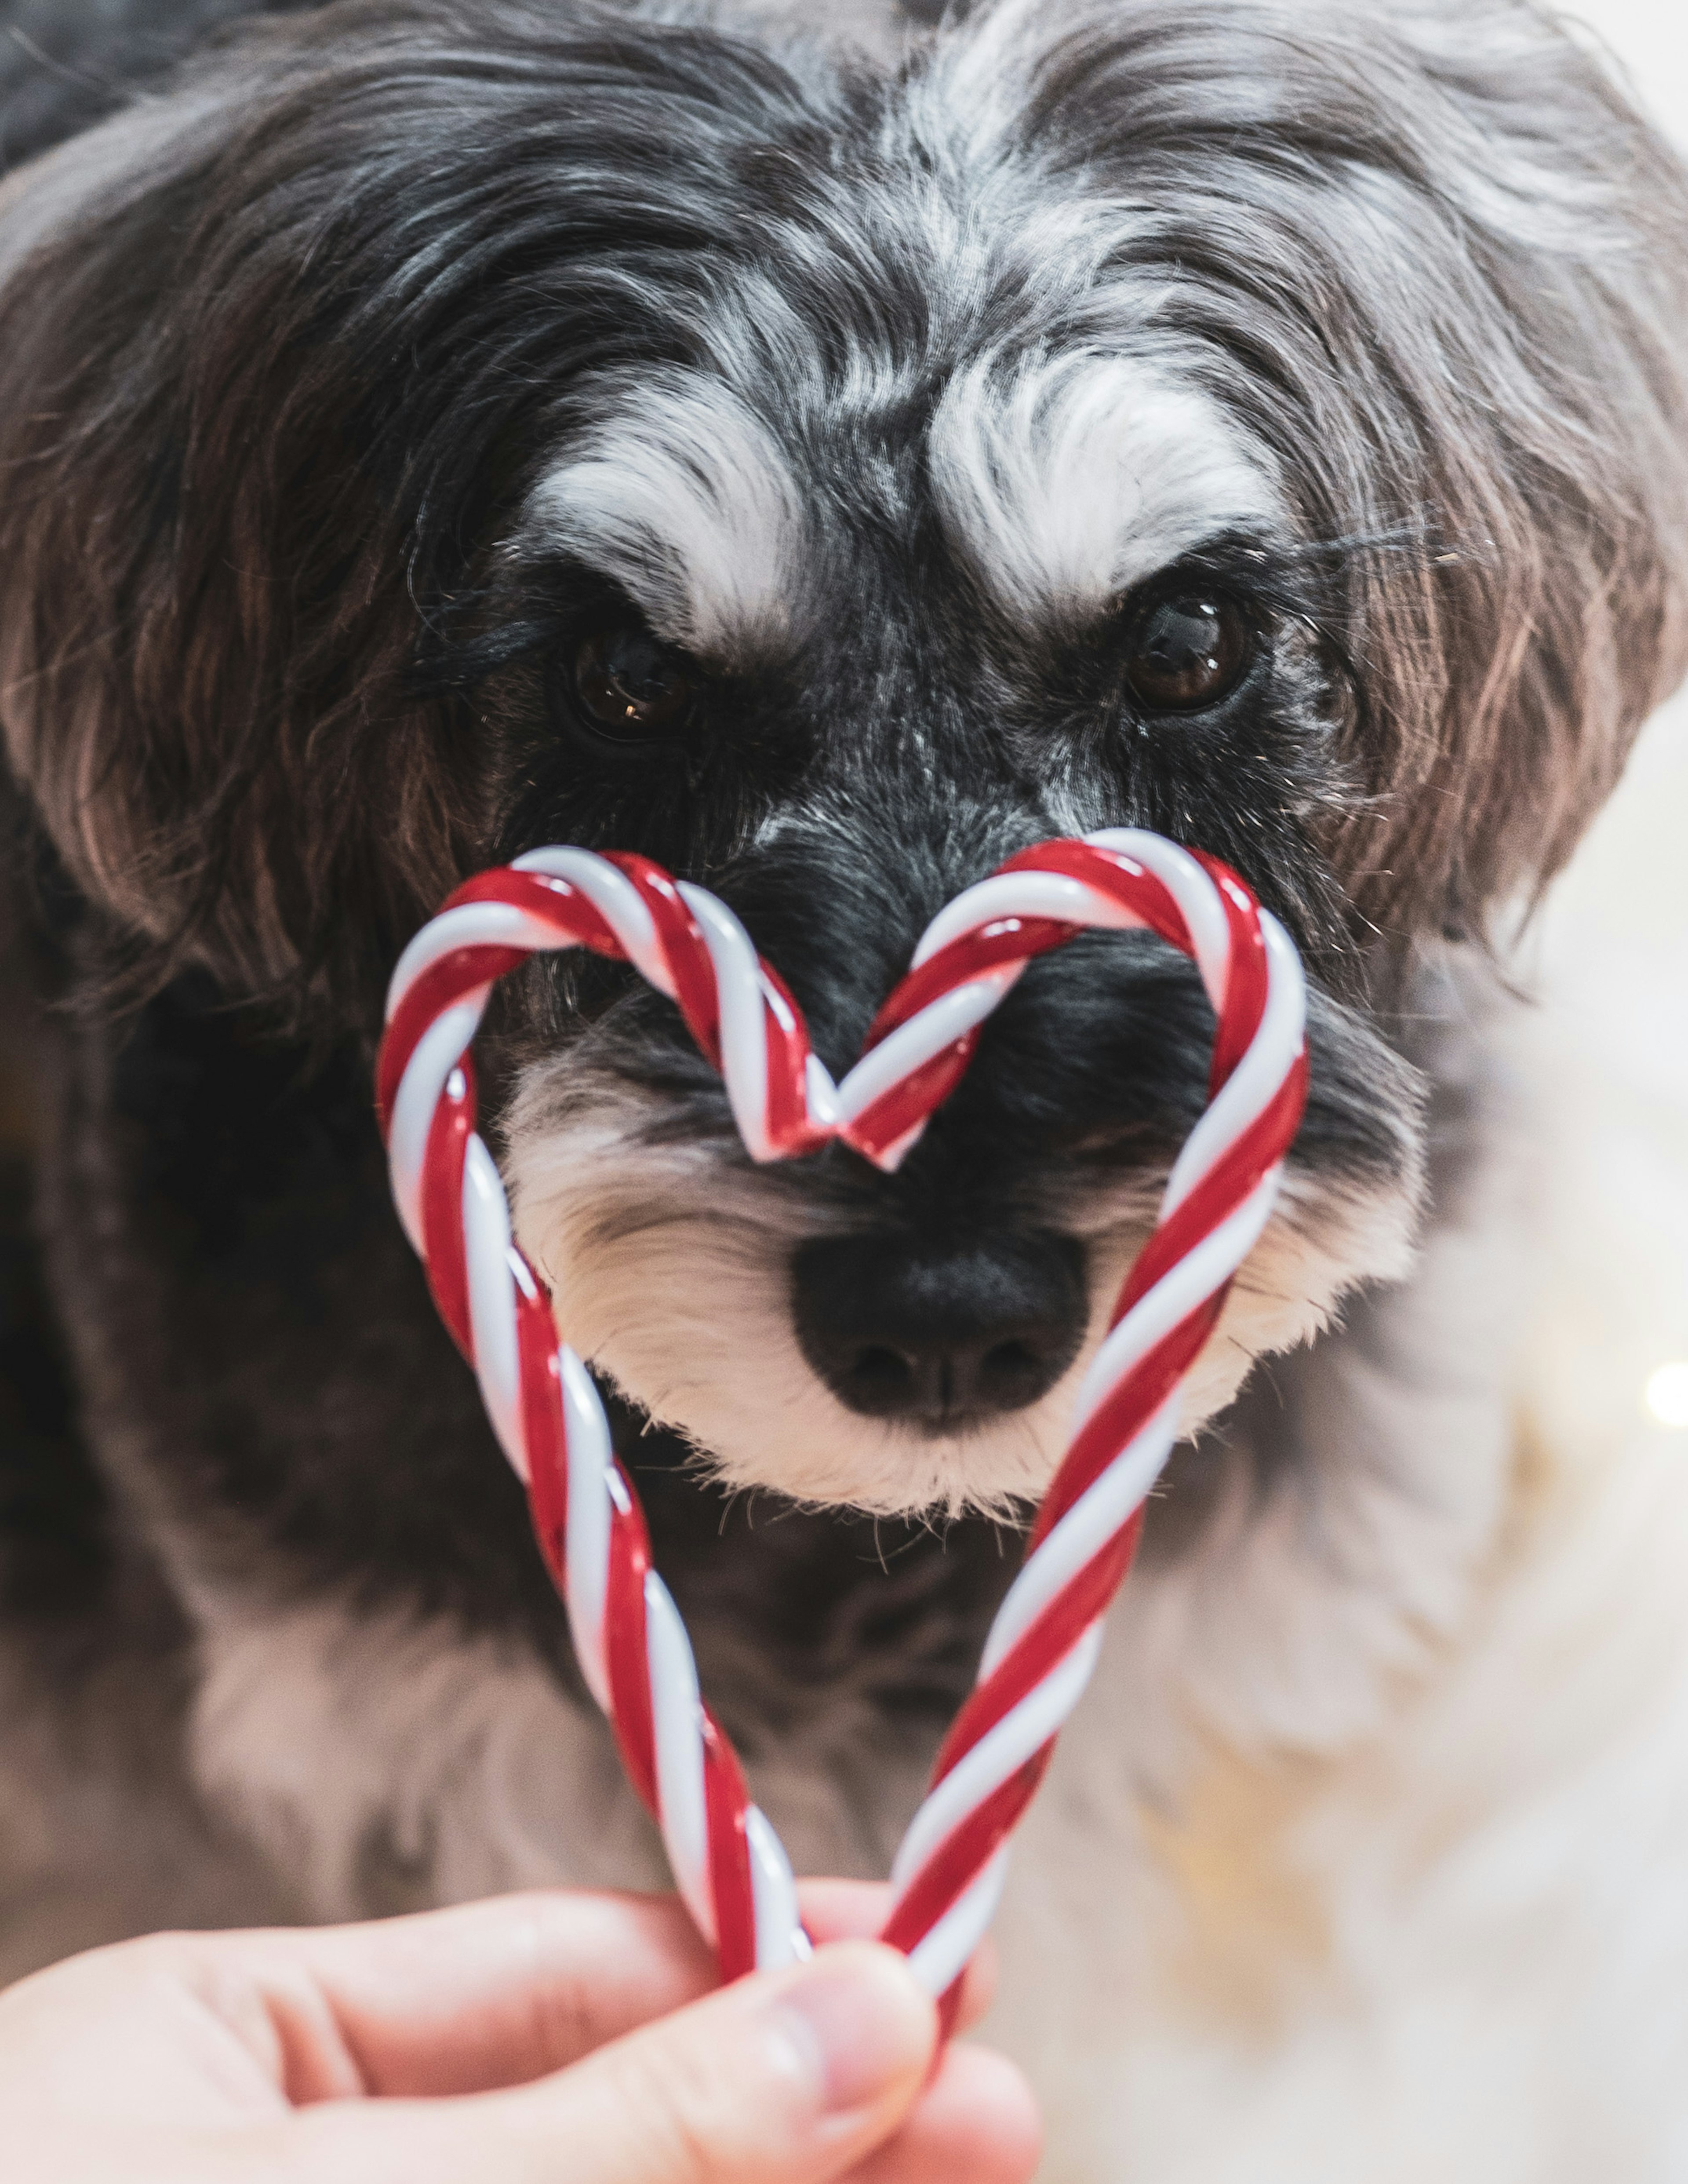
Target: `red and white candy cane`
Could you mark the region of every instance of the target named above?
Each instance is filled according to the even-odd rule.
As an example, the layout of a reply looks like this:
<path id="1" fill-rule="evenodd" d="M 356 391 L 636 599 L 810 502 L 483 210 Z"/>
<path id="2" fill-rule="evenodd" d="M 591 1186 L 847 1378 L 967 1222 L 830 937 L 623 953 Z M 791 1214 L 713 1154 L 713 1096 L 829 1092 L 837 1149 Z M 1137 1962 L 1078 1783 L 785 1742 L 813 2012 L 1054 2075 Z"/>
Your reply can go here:
<path id="1" fill-rule="evenodd" d="M 1038 1516 L 1026 1561 L 991 1624 L 974 1688 L 952 1728 L 893 1867 L 894 1906 L 886 1930 L 935 1994 L 948 1995 L 991 1919 L 1005 1874 L 1008 1842 L 1098 1657 L 1103 1614 L 1131 1563 L 1145 1502 L 1177 1435 L 1182 1386 L 1269 1215 L 1305 1101 L 1304 989 L 1298 958 L 1281 928 L 1224 866 L 1141 830 L 1119 829 L 1028 850 L 956 899 L 933 922 L 841 1084 L 813 1055 L 797 1005 L 723 903 L 637 856 L 546 848 L 466 883 L 406 949 L 391 980 L 377 1087 L 397 1203 L 444 1320 L 477 1373 L 493 1429 L 528 1490 L 541 1550 L 565 1601 L 581 1674 L 613 1725 L 631 1780 L 658 1821 L 678 1886 L 729 1978 L 807 1953 L 789 1861 L 700 1694 L 691 1646 L 671 1596 L 652 1568 L 643 1518 L 586 1367 L 558 1340 L 545 1288 L 514 1243 L 503 1182 L 478 1134 L 470 1046 L 493 981 L 536 952 L 580 946 L 628 962 L 677 1004 L 700 1048 L 722 1073 L 737 1128 L 756 1160 L 790 1157 L 840 1137 L 884 1168 L 895 1168 L 965 1069 L 984 1022 L 1031 960 L 1087 928 L 1148 928 L 1194 959 L 1218 1018 L 1208 1106 L 1175 1161 L 1151 1237 L 1121 1289 L 1108 1332 L 1080 1388 L 1074 1435 Z"/>

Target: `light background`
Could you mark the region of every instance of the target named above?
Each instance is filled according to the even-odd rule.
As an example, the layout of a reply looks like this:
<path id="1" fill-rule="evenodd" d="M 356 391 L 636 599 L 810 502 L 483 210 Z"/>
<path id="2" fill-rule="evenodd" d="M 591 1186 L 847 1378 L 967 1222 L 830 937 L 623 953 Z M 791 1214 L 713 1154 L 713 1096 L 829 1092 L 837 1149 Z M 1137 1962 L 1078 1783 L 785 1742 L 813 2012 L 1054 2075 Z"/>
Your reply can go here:
<path id="1" fill-rule="evenodd" d="M 1682 840 L 1688 814 L 1688 695 L 1674 699 L 1657 717 L 1636 751 L 1625 781 L 1558 890 L 1546 930 L 1556 950 L 1574 944 L 1633 950 L 1680 947 L 1688 959 L 1688 857 Z M 1563 13 L 1588 26 L 1613 52 L 1636 97 L 1688 153 L 1688 6 L 1681 0 L 1583 0 Z"/>
<path id="2" fill-rule="evenodd" d="M 1633 84 L 1659 120 L 1688 147 L 1688 11 L 1679 0 L 1584 0 L 1560 11 L 1569 19 L 1586 24 L 1613 48 L 1625 68 Z"/>
<path id="3" fill-rule="evenodd" d="M 1688 690 L 1668 702 L 1643 733 L 1623 782 L 1554 891 L 1526 950 L 1526 983 L 1545 1004 L 1524 1034 L 1522 1059 L 1554 1120 L 1535 1157 L 1535 1196 L 1548 1212 L 1541 1243 L 1546 1295 L 1524 1369 L 1530 1411 L 1563 1458 L 1596 1465 L 1652 1436 L 1658 1456 L 1680 1463 L 1688 1439 Z M 1603 40 L 1634 94 L 1688 154 L 1688 7 L 1680 0 L 1585 0 L 1561 12 Z"/>

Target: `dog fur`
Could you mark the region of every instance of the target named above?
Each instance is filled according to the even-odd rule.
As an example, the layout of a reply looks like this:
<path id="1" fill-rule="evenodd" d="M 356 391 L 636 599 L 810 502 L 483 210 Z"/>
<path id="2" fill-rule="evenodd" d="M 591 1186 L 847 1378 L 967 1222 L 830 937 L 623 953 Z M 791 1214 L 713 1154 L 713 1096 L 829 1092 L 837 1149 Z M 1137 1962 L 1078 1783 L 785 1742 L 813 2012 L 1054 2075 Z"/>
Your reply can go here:
<path id="1" fill-rule="evenodd" d="M 1514 1 L 1005 0 L 931 27 L 864 3 L 814 37 L 776 8 L 355 0 L 219 29 L 229 6 L 12 10 L 0 207 L 0 722 L 12 777 L 15 1014 L 26 1012 L 49 1373 L 6 1461 L 4 1968 L 145 1924 L 349 1914 L 550 1879 L 660 1884 L 655 1847 L 580 1687 L 521 1507 L 387 1206 L 369 1089 L 382 981 L 405 937 L 464 872 L 548 839 L 642 850 L 720 891 L 794 987 L 829 1064 L 849 1057 L 929 915 L 1008 853 L 1050 833 L 1146 823 L 1230 859 L 1291 928 L 1309 968 L 1313 1091 L 1280 1214 L 1235 1288 L 1106 1652 L 1015 1866 L 1001 2026 L 1052 2098 L 1052 2179 L 1680 2176 L 1680 2005 L 1657 1997 L 1680 1886 L 1668 1753 L 1685 1750 L 1669 1467 L 1547 1415 L 1555 1268 L 1585 1160 L 1511 992 L 1515 933 L 1616 782 L 1638 726 L 1688 665 L 1688 181 L 1588 51 Z M 1058 1458 L 1065 1407 L 1203 1089 L 1210 1019 L 1189 968 L 1134 936 L 1081 940 L 1027 972 L 906 1168 L 881 1178 L 843 1151 L 758 1172 L 669 1006 L 598 965 L 536 964 L 501 998 L 486 1040 L 487 1095 L 522 1235 L 608 1391 L 710 1691 L 800 1867 L 882 1870 L 1013 1564 L 1013 1529 Z M 955 1272 L 1056 1239 L 1087 1306 L 1037 1398 L 998 1415 L 885 1419 L 849 1408 L 804 1346 L 797 1253 L 840 1239 Z M 1247 671 L 1197 714 L 1156 714 L 1121 677 L 1133 618 L 1180 582 L 1241 603 Z M 684 741 L 620 749 L 581 716 L 569 661 L 636 614 L 697 682 Z M 1561 1729 L 1519 1730 L 1575 1646 L 1586 1685 Z"/>

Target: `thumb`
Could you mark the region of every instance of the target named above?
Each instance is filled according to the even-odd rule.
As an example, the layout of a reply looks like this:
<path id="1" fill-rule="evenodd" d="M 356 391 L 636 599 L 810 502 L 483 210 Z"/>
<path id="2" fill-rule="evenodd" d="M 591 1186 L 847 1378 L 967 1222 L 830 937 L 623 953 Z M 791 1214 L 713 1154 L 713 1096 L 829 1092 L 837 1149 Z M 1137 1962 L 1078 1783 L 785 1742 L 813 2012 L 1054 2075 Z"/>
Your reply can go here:
<path id="1" fill-rule="evenodd" d="M 572 2068 L 518 2090 L 453 2100 L 339 2104 L 301 2112 L 294 2128 L 319 2140 L 299 2176 L 370 2184 L 459 2184 L 466 2175 L 488 2184 L 829 2184 L 894 2133 L 925 2086 L 937 2041 L 936 2010 L 900 1954 L 879 1944 L 851 1941 L 824 1948 L 808 1964 L 747 1979 L 609 2045 Z"/>

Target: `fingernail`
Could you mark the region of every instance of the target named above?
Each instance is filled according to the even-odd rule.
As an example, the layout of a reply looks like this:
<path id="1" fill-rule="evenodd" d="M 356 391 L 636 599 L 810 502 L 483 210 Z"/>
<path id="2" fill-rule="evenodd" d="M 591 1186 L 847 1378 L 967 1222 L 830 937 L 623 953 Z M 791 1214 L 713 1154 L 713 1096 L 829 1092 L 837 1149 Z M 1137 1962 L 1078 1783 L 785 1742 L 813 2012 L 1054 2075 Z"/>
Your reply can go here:
<path id="1" fill-rule="evenodd" d="M 823 2111 L 834 2115 L 874 2107 L 893 2089 L 922 2073 L 935 2042 L 935 2012 L 900 1957 L 878 1944 L 844 1943 L 823 1950 L 771 2005 L 784 2033 L 811 2066 Z"/>

